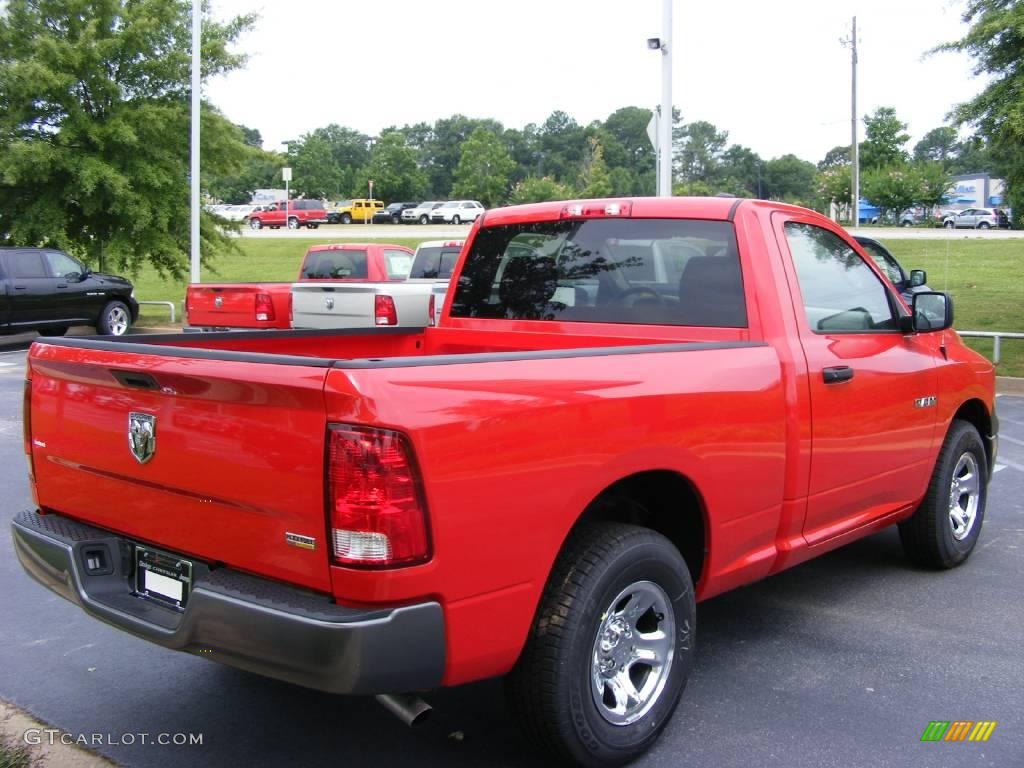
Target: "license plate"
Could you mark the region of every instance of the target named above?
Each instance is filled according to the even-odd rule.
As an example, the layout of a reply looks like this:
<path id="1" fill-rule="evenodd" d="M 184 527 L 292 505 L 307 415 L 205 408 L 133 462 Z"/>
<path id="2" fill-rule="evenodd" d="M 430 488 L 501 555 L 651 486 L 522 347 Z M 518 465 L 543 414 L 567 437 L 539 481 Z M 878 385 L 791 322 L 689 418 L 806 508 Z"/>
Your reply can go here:
<path id="1" fill-rule="evenodd" d="M 192 562 L 172 554 L 136 545 L 135 552 L 136 565 L 135 572 L 135 593 L 142 597 L 148 598 L 177 609 L 183 610 L 187 602 L 191 586 L 193 567 Z"/>

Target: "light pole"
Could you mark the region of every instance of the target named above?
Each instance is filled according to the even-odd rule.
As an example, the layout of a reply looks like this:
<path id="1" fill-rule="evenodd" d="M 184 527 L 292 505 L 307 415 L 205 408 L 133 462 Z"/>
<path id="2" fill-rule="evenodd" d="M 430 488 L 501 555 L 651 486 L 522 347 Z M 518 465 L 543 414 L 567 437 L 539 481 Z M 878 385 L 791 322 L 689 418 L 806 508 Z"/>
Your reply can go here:
<path id="1" fill-rule="evenodd" d="M 290 208 L 290 198 L 289 183 L 292 178 L 292 170 L 290 166 L 282 167 L 282 177 L 285 184 L 286 197 L 285 204 L 285 227 L 288 229 Z M 286 156 L 290 161 L 290 144 L 295 140 L 285 140 L 280 143 L 286 146 Z"/>
<path id="2" fill-rule="evenodd" d="M 194 283 L 200 282 L 200 120 L 201 92 L 201 4 L 199 0 L 192 0 L 191 57 L 191 126 L 190 149 L 190 281 Z"/>
<path id="3" fill-rule="evenodd" d="M 856 17 L 853 17 L 851 34 L 850 38 L 839 40 L 844 45 L 849 45 L 851 49 L 851 66 L 852 70 L 851 85 L 851 131 L 852 135 L 851 154 L 851 176 L 852 224 L 854 228 L 859 227 L 859 149 L 857 123 L 857 65 L 858 61 L 857 46 Z"/>
<path id="4" fill-rule="evenodd" d="M 647 43 L 649 49 L 662 51 L 662 98 L 658 126 L 657 155 L 658 159 L 657 192 L 660 197 L 672 197 L 672 69 L 671 43 L 672 35 L 672 0 L 663 0 L 663 21 L 662 38 L 648 38 Z"/>

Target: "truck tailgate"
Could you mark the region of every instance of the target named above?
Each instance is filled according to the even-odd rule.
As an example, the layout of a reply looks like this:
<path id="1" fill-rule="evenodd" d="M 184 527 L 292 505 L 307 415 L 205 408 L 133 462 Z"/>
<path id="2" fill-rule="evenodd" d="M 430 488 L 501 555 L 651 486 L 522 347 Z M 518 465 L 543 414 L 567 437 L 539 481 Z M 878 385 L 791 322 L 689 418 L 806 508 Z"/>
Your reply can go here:
<path id="1" fill-rule="evenodd" d="M 187 290 L 186 303 L 186 315 L 190 326 L 261 328 L 287 328 L 289 320 L 287 311 L 277 312 L 278 305 L 282 300 L 287 301 L 288 283 L 278 285 L 262 284 L 206 284 L 190 285 Z M 271 319 L 257 321 L 256 308 L 256 298 L 259 293 L 272 297 L 275 310 Z"/>
<path id="2" fill-rule="evenodd" d="M 170 349 L 147 354 L 36 343 L 31 350 L 31 449 L 41 509 L 55 511 L 171 552 L 324 591 L 330 590 L 326 553 L 323 490 L 325 415 L 322 389 L 327 369 L 307 360 L 295 366 L 277 362 L 211 359 Z M 152 446 L 130 436 L 151 419 L 153 428 Z"/>
<path id="3" fill-rule="evenodd" d="M 423 327 L 428 325 L 431 283 L 418 284 L 398 282 L 384 283 L 321 283 L 302 282 L 292 284 L 292 327 L 321 329 L 344 328 L 370 328 L 385 324 L 376 320 L 376 296 L 388 297 L 394 310 L 394 323 L 385 323 L 402 327 Z"/>

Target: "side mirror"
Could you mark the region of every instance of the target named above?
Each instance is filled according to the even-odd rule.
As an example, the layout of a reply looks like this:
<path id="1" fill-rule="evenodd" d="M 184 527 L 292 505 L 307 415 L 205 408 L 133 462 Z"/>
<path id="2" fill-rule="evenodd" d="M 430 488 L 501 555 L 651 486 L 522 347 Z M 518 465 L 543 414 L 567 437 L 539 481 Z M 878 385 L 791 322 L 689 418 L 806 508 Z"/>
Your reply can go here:
<path id="1" fill-rule="evenodd" d="M 925 270 L 915 269 L 910 271 L 909 284 L 911 288 L 919 287 L 926 284 L 927 280 L 927 274 Z"/>
<path id="2" fill-rule="evenodd" d="M 937 292 L 923 292 L 914 294 L 912 306 L 913 330 L 919 332 L 929 332 L 949 329 L 953 323 L 953 304 L 952 299 L 948 294 Z"/>

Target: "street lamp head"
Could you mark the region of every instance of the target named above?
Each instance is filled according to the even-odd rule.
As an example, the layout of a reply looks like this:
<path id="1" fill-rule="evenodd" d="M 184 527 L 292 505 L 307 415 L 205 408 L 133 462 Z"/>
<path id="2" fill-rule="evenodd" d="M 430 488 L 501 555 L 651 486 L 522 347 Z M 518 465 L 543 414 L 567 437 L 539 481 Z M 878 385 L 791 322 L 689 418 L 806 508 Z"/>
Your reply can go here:
<path id="1" fill-rule="evenodd" d="M 647 38 L 647 47 L 652 50 L 660 50 L 662 46 L 661 39 L 659 38 L 656 37 L 652 38 Z"/>

